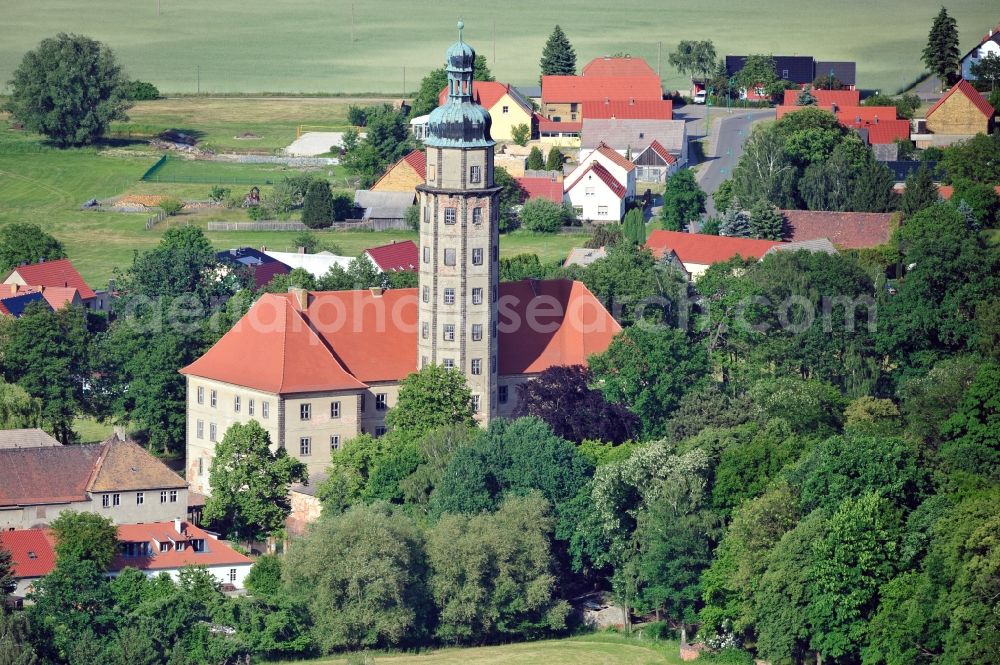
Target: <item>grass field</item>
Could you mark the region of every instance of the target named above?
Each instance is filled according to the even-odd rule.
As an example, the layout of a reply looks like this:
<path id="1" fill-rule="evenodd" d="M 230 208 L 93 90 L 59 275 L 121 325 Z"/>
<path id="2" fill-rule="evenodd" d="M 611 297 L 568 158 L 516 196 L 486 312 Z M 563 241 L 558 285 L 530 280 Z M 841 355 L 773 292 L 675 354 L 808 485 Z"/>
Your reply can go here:
<path id="1" fill-rule="evenodd" d="M 0 118 L 0 225 L 16 221 L 37 223 L 64 243 L 69 255 L 86 280 L 96 287 L 104 286 L 116 267 L 130 266 L 134 250 L 146 250 L 157 244 L 163 232 L 172 225 L 192 223 L 207 228 L 207 222 L 214 220 L 238 221 L 246 219 L 243 211 L 212 210 L 170 218 L 149 232 L 143 227 L 150 214 L 81 211 L 79 205 L 91 198 L 102 199 L 125 193 L 161 194 L 187 199 L 207 199 L 211 184 L 169 184 L 138 181 L 142 175 L 160 156 L 138 143 L 108 150 L 92 148 L 69 150 L 46 149 L 36 137 L 6 129 L 6 121 Z M 582 237 L 571 235 L 548 236 L 519 232 L 501 238 L 501 254 L 508 255 L 526 252 L 537 253 L 546 261 L 563 259 L 570 248 L 582 242 Z M 294 232 L 214 232 L 206 234 L 218 249 L 264 245 L 276 250 L 293 250 Z M 368 247 L 417 236 L 409 231 L 381 232 L 329 232 L 323 234 L 325 241 L 338 245 L 346 254 L 356 255 Z M 211 173 L 230 172 L 230 164 L 183 162 L 177 168 L 201 170 Z M 237 173 L 280 174 L 280 167 L 248 165 L 235 167 Z M 334 169 L 335 178 L 342 178 L 342 173 Z M 247 186 L 232 186 L 236 192 Z"/>
<path id="2" fill-rule="evenodd" d="M 575 46 L 580 64 L 594 57 L 623 51 L 645 58 L 656 67 L 658 42 L 663 44 L 663 76 L 668 87 L 680 87 L 686 80 L 667 66 L 666 55 L 681 39 L 712 39 L 719 53 L 812 54 L 824 60 L 857 60 L 860 87 L 896 90 L 922 72 L 919 57 L 940 0 L 912 0 L 908 3 L 850 0 L 834 3 L 817 0 L 768 0 L 756 3 L 711 2 L 693 3 L 682 0 L 635 0 L 614 9 L 602 0 L 575 0 L 570 3 L 539 3 L 529 0 L 473 4 L 451 0 L 415 3 L 411 0 L 350 1 L 190 0 L 89 0 L 85 5 L 67 0 L 5 3 L 0 29 L 0 82 L 6 81 L 26 50 L 59 31 L 87 34 L 114 47 L 131 76 L 151 81 L 167 92 L 373 92 L 400 93 L 405 88 L 411 94 L 426 71 L 441 64 L 444 49 L 456 38 L 455 20 L 465 19 L 467 41 L 488 57 L 497 78 L 516 84 L 534 84 L 543 43 L 556 22 L 562 26 Z M 952 0 L 947 7 L 958 23 L 963 51 L 996 23 L 996 4 L 988 0 Z"/>
<path id="3" fill-rule="evenodd" d="M 160 183 L 194 183 L 231 185 L 272 185 L 290 175 L 301 173 L 302 170 L 289 167 L 282 164 L 246 164 L 199 160 L 191 160 L 178 157 L 172 157 L 154 173 L 147 182 Z M 321 173 L 342 183 L 347 174 L 344 168 L 338 165 L 309 170 Z"/>
<path id="4" fill-rule="evenodd" d="M 654 646 L 608 634 L 596 634 L 574 638 L 490 647 L 459 649 L 446 649 L 418 655 L 371 655 L 366 665 L 610 665 L 679 665 L 683 662 L 678 657 L 677 643 L 661 642 Z M 349 661 L 345 658 L 328 658 L 308 662 L 318 665 L 345 665 Z"/>

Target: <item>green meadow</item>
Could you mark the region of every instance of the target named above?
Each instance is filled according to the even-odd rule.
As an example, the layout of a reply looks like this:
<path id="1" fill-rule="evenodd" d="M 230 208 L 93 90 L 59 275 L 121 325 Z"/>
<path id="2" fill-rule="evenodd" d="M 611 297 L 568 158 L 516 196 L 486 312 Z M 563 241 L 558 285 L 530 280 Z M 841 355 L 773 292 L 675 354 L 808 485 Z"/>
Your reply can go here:
<path id="1" fill-rule="evenodd" d="M 291 0 L 277 3 L 270 0 L 87 0 L 37 0 L 5 3 L 0 29 L 0 87 L 28 49 L 59 31 L 83 33 L 110 44 L 116 51 L 132 76 L 153 82 L 166 92 L 255 92 L 390 93 L 413 92 L 424 73 L 440 64 L 444 48 L 456 38 L 456 19 L 466 20 L 465 39 L 486 55 L 498 79 L 521 85 L 535 83 L 542 44 L 555 23 L 561 24 L 574 44 L 581 64 L 594 57 L 622 52 L 645 58 L 656 67 L 658 46 L 662 44 L 662 75 L 668 87 L 682 87 L 685 79 L 667 66 L 666 55 L 681 39 L 712 39 L 720 53 L 811 54 L 823 60 L 857 60 L 860 86 L 896 91 L 924 71 L 919 56 L 940 1 L 874 2 L 867 0 L 766 0 L 762 2 L 639 0 L 616 6 L 600 0 L 551 3 L 517 0 L 500 3 L 418 2 L 411 0 Z M 995 3 L 979 0 L 952 0 L 947 7 L 958 23 L 964 51 L 997 22 Z"/>

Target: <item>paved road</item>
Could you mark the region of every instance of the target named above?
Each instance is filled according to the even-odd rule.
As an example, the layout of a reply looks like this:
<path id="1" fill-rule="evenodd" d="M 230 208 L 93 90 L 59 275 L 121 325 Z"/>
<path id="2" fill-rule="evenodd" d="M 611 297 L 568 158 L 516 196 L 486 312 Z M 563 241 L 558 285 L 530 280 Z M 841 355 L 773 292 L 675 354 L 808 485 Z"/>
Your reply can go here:
<path id="1" fill-rule="evenodd" d="M 774 117 L 774 109 L 733 110 L 730 115 L 723 109 L 713 109 L 712 132 L 706 151 L 705 165 L 700 171 L 697 177 L 700 186 L 709 195 L 706 203 L 707 215 L 711 216 L 716 214 L 711 195 L 715 192 L 723 181 L 729 178 L 742 153 L 744 142 L 750 132 L 753 123 Z M 715 116 L 716 112 L 722 116 Z"/>

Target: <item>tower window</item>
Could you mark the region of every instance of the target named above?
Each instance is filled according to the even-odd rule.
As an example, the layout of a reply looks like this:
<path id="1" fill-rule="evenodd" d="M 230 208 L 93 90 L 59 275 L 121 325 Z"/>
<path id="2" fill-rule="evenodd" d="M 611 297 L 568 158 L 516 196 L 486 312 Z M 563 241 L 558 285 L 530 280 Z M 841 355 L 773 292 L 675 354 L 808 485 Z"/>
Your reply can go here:
<path id="1" fill-rule="evenodd" d="M 473 224 L 478 225 L 482 223 L 482 207 L 474 207 L 472 213 L 472 218 Z"/>
<path id="2" fill-rule="evenodd" d="M 422 299 L 424 303 L 428 303 L 430 300 L 430 289 L 427 285 L 422 288 Z"/>
<path id="3" fill-rule="evenodd" d="M 482 338 L 482 324 L 472 324 L 471 335 L 473 341 L 480 341 Z"/>
<path id="4" fill-rule="evenodd" d="M 482 265 L 483 261 L 483 248 L 474 248 L 472 251 L 472 261 L 473 265 Z"/>
<path id="5" fill-rule="evenodd" d="M 482 365 L 482 360 L 478 358 L 471 359 L 470 370 L 472 375 L 480 375 L 482 372 L 481 363 Z"/>
<path id="6" fill-rule="evenodd" d="M 426 205 L 423 209 L 422 221 L 425 223 L 429 223 L 429 211 Z"/>
<path id="7" fill-rule="evenodd" d="M 481 183 L 481 166 L 475 165 L 470 167 L 470 182 L 475 183 Z"/>
<path id="8" fill-rule="evenodd" d="M 444 218 L 445 224 L 455 224 L 457 220 L 457 209 L 453 207 L 448 207 L 444 209 Z"/>
<path id="9" fill-rule="evenodd" d="M 455 341 L 455 324 L 443 324 L 443 339 L 446 341 Z"/>
<path id="10" fill-rule="evenodd" d="M 447 266 L 456 266 L 456 249 L 444 249 L 444 264 Z"/>
<path id="11" fill-rule="evenodd" d="M 422 329 L 421 333 L 423 339 L 427 339 L 429 336 L 429 323 L 425 322 L 422 325 Z"/>
<path id="12" fill-rule="evenodd" d="M 483 301 L 483 289 L 478 287 L 472 289 L 472 304 L 477 305 L 481 304 Z"/>
<path id="13" fill-rule="evenodd" d="M 430 263 L 431 259 L 431 251 L 429 246 L 423 246 L 423 263 Z"/>
<path id="14" fill-rule="evenodd" d="M 500 403 L 506 403 L 508 400 L 508 386 L 498 386 L 498 399 Z"/>
<path id="15" fill-rule="evenodd" d="M 455 302 L 455 288 L 444 288 L 444 304 L 449 305 L 453 305 Z"/>

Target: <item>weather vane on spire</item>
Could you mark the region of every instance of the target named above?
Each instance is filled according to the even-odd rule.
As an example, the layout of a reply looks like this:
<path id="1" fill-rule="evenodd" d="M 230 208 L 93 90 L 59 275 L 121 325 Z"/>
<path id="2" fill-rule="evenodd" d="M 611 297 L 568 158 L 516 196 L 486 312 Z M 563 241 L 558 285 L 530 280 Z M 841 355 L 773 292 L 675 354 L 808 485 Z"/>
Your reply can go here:
<path id="1" fill-rule="evenodd" d="M 462 32 L 464 28 L 464 21 L 460 19 L 459 20 L 457 24 L 457 25 L 459 33 L 459 40 L 461 43 L 462 39 Z"/>

